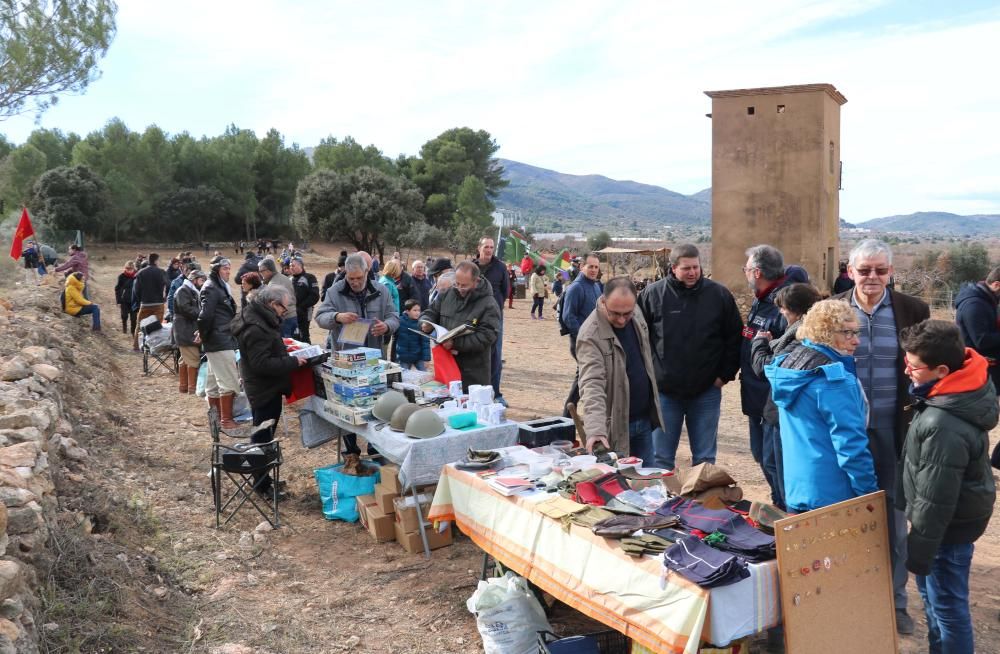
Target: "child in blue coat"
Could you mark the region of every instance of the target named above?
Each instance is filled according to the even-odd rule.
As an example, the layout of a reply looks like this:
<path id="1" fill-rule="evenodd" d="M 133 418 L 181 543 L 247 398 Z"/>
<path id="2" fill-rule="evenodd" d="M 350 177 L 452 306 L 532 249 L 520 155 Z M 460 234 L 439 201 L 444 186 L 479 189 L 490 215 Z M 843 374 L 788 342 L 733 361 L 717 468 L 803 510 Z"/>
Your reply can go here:
<path id="1" fill-rule="evenodd" d="M 404 303 L 403 310 L 400 314 L 400 325 L 396 337 L 396 353 L 399 362 L 404 369 L 415 369 L 423 372 L 426 368 L 424 363 L 430 360 L 430 340 L 425 336 L 415 333 L 410 329 L 419 331 L 418 320 L 422 309 L 417 299 L 409 299 Z"/>

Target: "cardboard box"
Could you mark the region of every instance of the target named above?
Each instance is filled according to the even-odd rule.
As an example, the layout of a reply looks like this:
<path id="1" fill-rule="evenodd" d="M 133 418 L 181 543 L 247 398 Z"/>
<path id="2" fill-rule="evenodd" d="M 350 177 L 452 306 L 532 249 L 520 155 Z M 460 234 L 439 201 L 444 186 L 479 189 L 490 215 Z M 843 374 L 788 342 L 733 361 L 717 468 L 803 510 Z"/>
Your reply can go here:
<path id="1" fill-rule="evenodd" d="M 402 486 L 399 480 L 399 467 L 394 464 L 387 464 L 380 467 L 380 482 L 387 490 L 391 490 L 402 495 Z"/>
<path id="2" fill-rule="evenodd" d="M 333 400 L 327 399 L 324 403 L 324 409 L 337 418 L 352 425 L 361 425 L 367 422 L 371 416 L 371 407 L 355 407 L 347 406 Z"/>
<path id="3" fill-rule="evenodd" d="M 412 495 L 404 495 L 393 500 L 395 516 L 395 521 L 401 523 L 404 531 L 409 532 L 418 531 L 419 527 L 416 506 Z M 425 525 L 430 525 L 426 521 L 426 517 L 430 509 L 433 495 L 418 494 L 418 498 L 420 507 L 420 515 L 425 517 Z"/>
<path id="4" fill-rule="evenodd" d="M 408 553 L 423 553 L 423 545 L 419 531 L 408 533 L 403 531 L 401 523 L 394 522 L 395 538 Z M 428 541 L 428 546 L 432 550 L 451 545 L 453 541 L 451 526 L 449 525 L 447 529 L 443 533 L 439 533 L 427 526 L 426 533 Z"/>
<path id="5" fill-rule="evenodd" d="M 376 503 L 383 513 L 390 515 L 394 514 L 394 505 L 393 500 L 400 495 L 391 489 L 385 487 L 381 482 L 375 485 L 375 493 Z"/>
<path id="6" fill-rule="evenodd" d="M 387 542 L 395 540 L 395 533 L 393 515 L 388 515 L 381 511 L 377 504 L 373 504 L 363 507 L 359 507 L 359 511 L 362 523 L 377 543 Z"/>

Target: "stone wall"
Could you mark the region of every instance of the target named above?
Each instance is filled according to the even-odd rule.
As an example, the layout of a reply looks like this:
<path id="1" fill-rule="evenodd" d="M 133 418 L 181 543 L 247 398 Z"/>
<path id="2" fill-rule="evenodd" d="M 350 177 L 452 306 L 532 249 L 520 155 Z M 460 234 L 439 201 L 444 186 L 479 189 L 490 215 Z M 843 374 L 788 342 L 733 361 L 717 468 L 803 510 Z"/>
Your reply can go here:
<path id="1" fill-rule="evenodd" d="M 49 546 L 49 526 L 56 524 L 60 512 L 54 479 L 56 475 L 75 475 L 70 468 L 82 465 L 88 454 L 72 437 L 74 427 L 65 415 L 62 386 L 67 382 L 63 371 L 73 360 L 73 348 L 79 326 L 62 318 L 57 306 L 51 307 L 51 289 L 27 289 L 10 292 L 0 305 L 0 481 L 0 654 L 38 653 L 39 626 L 35 621 L 40 606 L 37 592 L 41 581 L 45 579 L 56 553 Z M 45 323 L 60 323 L 52 330 Z"/>

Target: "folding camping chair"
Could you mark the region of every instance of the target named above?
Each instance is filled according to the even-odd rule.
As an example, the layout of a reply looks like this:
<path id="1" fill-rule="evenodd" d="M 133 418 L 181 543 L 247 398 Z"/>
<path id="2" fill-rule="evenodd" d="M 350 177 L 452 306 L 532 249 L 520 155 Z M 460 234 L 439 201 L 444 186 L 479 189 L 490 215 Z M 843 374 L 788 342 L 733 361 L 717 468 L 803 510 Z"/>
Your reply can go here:
<path id="1" fill-rule="evenodd" d="M 211 479 L 217 529 L 229 523 L 239 510 L 248 503 L 274 528 L 280 527 L 278 507 L 278 491 L 280 483 L 280 466 L 283 461 L 280 444 L 276 439 L 263 443 L 254 443 L 250 441 L 237 441 L 232 446 L 220 442 L 220 434 L 225 433 L 221 428 L 218 413 L 213 406 L 208 413 L 212 444 Z M 265 503 L 258 493 L 258 488 L 269 480 L 272 489 L 270 501 Z M 270 429 L 274 424 L 274 420 L 269 420 L 254 428 L 251 434 L 261 430 Z M 224 496 L 223 486 L 226 479 L 233 483 L 230 492 Z"/>
<path id="2" fill-rule="evenodd" d="M 164 332 L 162 324 L 153 316 L 149 316 L 140 323 L 140 348 L 143 358 L 143 374 L 149 376 L 159 369 L 163 369 L 177 376 L 179 369 L 180 350 L 173 344 L 170 332 Z"/>

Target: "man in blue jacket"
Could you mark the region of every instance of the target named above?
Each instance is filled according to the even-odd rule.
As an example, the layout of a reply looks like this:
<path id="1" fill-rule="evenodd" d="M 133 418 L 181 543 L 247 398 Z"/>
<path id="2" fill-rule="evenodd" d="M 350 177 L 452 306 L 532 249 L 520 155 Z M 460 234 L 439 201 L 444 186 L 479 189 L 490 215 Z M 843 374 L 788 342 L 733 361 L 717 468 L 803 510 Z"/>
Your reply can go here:
<path id="1" fill-rule="evenodd" d="M 989 362 L 989 372 L 995 388 L 1000 390 L 1000 328 L 997 317 L 998 301 L 1000 301 L 1000 266 L 992 269 L 984 281 L 964 286 L 960 291 L 955 301 L 956 320 L 964 342 Z"/>
<path id="2" fill-rule="evenodd" d="M 570 337 L 570 354 L 576 360 L 576 341 L 580 328 L 586 319 L 590 316 L 603 292 L 603 286 L 598 280 L 600 269 L 600 259 L 594 251 L 586 255 L 580 274 L 567 288 L 563 297 L 560 314 L 560 322 Z M 565 404 L 571 403 L 576 404 L 579 400 L 578 380 L 576 376 Z"/>

